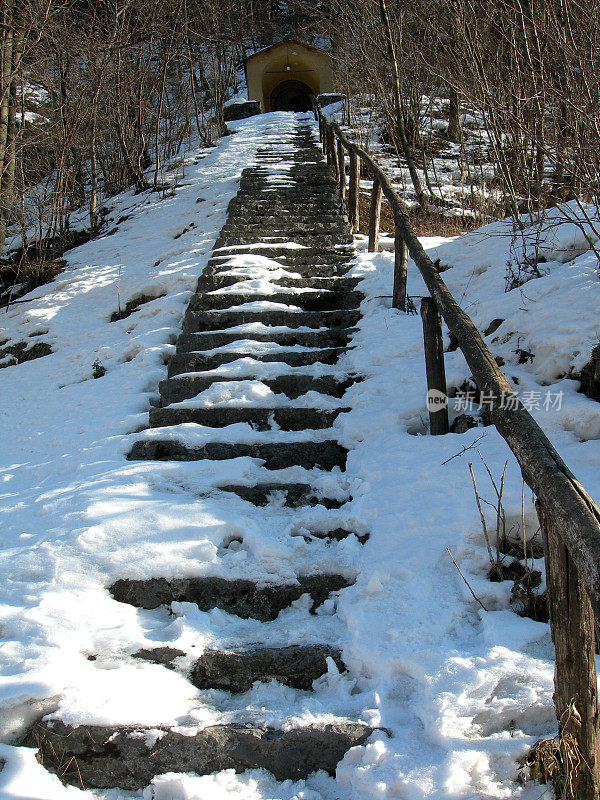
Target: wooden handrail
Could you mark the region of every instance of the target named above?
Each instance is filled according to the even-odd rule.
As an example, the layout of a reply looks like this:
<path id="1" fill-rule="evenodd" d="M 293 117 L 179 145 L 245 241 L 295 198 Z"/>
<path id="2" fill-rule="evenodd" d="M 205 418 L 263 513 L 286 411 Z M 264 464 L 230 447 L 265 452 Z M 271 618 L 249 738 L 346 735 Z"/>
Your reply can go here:
<path id="1" fill-rule="evenodd" d="M 423 248 L 409 221 L 407 207 L 393 187 L 388 177 L 368 153 L 345 136 L 336 123 L 331 126 L 347 150 L 356 154 L 369 168 L 381 186 L 382 190 L 392 209 L 396 224 L 414 262 L 420 271 L 426 285 L 450 331 L 456 338 L 479 389 L 490 410 L 491 419 L 513 452 L 522 470 L 524 478 L 560 529 L 589 595 L 596 614 L 600 620 L 600 509 L 573 475 L 542 430 L 514 393 L 505 375 L 499 367 L 476 326 L 455 300 L 435 265 Z"/>
<path id="2" fill-rule="evenodd" d="M 599 730 L 595 652 L 594 617 L 600 623 L 600 509 L 568 468 L 541 428 L 519 400 L 474 323 L 456 301 L 421 244 L 409 221 L 408 208 L 395 190 L 389 178 L 368 152 L 347 137 L 336 123 L 328 123 L 318 103 L 315 110 L 325 135 L 330 138 L 332 131 L 352 157 L 369 166 L 375 184 L 387 199 L 394 214 L 396 263 L 394 279 L 394 306 L 404 309 L 406 286 L 406 247 L 419 270 L 437 308 L 462 351 L 482 396 L 481 402 L 489 408 L 491 420 L 517 459 L 525 481 L 537 497 L 536 505 L 545 544 L 546 569 L 552 636 L 556 653 L 555 704 L 562 747 L 569 748 L 569 741 L 575 740 L 581 759 L 570 777 L 578 800 L 597 800 L 600 791 Z M 372 210 L 378 199 L 373 191 Z M 370 241 L 378 232 L 370 230 Z"/>

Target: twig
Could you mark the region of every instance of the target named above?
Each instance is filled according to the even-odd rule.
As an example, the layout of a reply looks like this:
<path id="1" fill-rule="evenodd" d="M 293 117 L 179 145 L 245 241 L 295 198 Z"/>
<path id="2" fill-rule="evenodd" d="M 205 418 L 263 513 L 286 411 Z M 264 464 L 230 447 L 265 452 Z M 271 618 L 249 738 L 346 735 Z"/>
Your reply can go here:
<path id="1" fill-rule="evenodd" d="M 479 599 L 475 594 L 473 590 L 460 568 L 448 547 L 445 547 L 451 559 L 465 583 L 469 589 L 473 597 L 479 604 L 486 613 L 488 610 Z"/>
<path id="2" fill-rule="evenodd" d="M 528 561 L 526 541 L 525 522 L 525 482 L 523 479 L 522 488 L 521 520 L 522 524 L 522 536 L 524 553 L 524 557 L 526 570 L 528 569 Z"/>
<path id="3" fill-rule="evenodd" d="M 500 558 L 499 545 L 501 540 L 504 542 L 506 538 L 505 516 L 502 501 L 505 484 L 505 476 L 507 468 L 509 462 L 506 460 L 501 478 L 500 491 L 498 498 L 497 520 L 496 531 L 496 544 L 498 565 L 500 562 Z M 500 536 L 500 525 L 502 521 L 502 540 Z"/>
<path id="4" fill-rule="evenodd" d="M 441 463 L 441 467 L 445 465 L 455 458 L 462 456 L 466 452 L 474 448 L 488 433 L 484 431 L 471 445 L 467 446 L 463 446 L 462 450 L 452 456 Z"/>
<path id="5" fill-rule="evenodd" d="M 491 567 L 494 568 L 495 564 L 493 556 L 487 527 L 482 509 L 472 464 L 469 462 L 468 466 L 471 476 L 475 494 L 476 502 L 479 512 L 489 556 Z"/>

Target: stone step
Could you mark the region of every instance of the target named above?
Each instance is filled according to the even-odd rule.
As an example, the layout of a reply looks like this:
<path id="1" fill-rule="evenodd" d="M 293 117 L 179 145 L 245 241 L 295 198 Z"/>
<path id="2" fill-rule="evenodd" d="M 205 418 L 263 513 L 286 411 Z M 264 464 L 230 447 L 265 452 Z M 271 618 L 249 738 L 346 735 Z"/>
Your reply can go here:
<path id="1" fill-rule="evenodd" d="M 213 406 L 202 408 L 173 408 L 167 407 L 151 409 L 149 417 L 151 427 L 165 427 L 185 423 L 194 423 L 208 427 L 217 428 L 240 423 L 248 423 L 259 430 L 269 430 L 275 425 L 285 431 L 298 431 L 306 429 L 322 429 L 329 428 L 339 414 L 351 410 L 347 408 L 340 408 L 332 410 L 321 410 L 313 408 L 293 407 L 273 407 L 269 408 L 227 405 L 229 406 Z"/>
<path id="2" fill-rule="evenodd" d="M 350 249 L 329 247 L 311 247 L 293 248 L 275 244 L 264 244 L 259 247 L 252 247 L 247 244 L 239 244 L 214 248 L 212 259 L 216 259 L 220 257 L 228 258 L 234 255 L 260 255 L 280 262 L 282 266 L 299 265 L 305 265 L 310 266 L 331 264 L 339 268 L 346 267 L 346 271 L 355 262 L 355 255 Z"/>
<path id="3" fill-rule="evenodd" d="M 300 690 L 311 691 L 313 682 L 328 671 L 327 659 L 331 657 L 340 673 L 346 669 L 339 651 L 326 644 L 311 645 L 292 645 L 277 648 L 255 647 L 232 651 L 206 650 L 193 666 L 190 675 L 191 684 L 202 690 L 215 689 L 237 694 L 250 690 L 255 682 L 269 682 L 273 680 Z M 163 646 L 136 652 L 131 657 L 177 669 L 175 659 L 186 655 L 183 651 Z"/>
<path id="4" fill-rule="evenodd" d="M 270 241 L 274 237 L 278 237 L 288 241 L 308 237 L 315 238 L 337 236 L 343 237 L 348 235 L 348 224 L 340 218 L 336 223 L 328 222 L 323 223 L 316 216 L 312 221 L 302 225 L 299 220 L 287 218 L 282 214 L 273 221 L 260 220 L 248 221 L 238 218 L 222 227 L 220 238 L 234 236 L 246 241 Z"/>
<path id="5" fill-rule="evenodd" d="M 262 310 L 242 311 L 189 311 L 185 313 L 183 328 L 185 334 L 203 331 L 217 331 L 240 325 L 257 322 L 267 325 L 294 328 L 302 327 L 311 328 L 348 328 L 355 327 L 361 317 L 360 311 L 356 310 L 310 311 Z"/>
<path id="6" fill-rule="evenodd" d="M 314 219 L 329 220 L 338 223 L 347 217 L 345 207 L 340 204 L 333 205 L 329 199 L 321 200 L 304 198 L 296 200 L 292 197 L 280 198 L 269 195 L 264 197 L 250 196 L 246 195 L 235 201 L 231 201 L 228 207 L 229 213 L 236 216 L 240 214 L 243 218 L 247 217 L 253 221 L 264 217 L 287 218 L 301 221 Z"/>
<path id="7" fill-rule="evenodd" d="M 224 351 L 207 354 L 200 352 L 187 352 L 175 353 L 170 359 L 168 369 L 168 377 L 187 373 L 213 370 L 225 364 L 249 357 L 262 363 L 277 363 L 286 364 L 292 367 L 302 367 L 320 363 L 333 366 L 348 349 L 344 347 L 309 350 L 279 349 L 273 352 L 255 353 L 248 348 L 244 349 L 242 346 L 235 351 Z"/>
<path id="8" fill-rule="evenodd" d="M 285 507 L 292 508 L 322 506 L 328 509 L 338 509 L 351 499 L 341 500 L 319 496 L 310 484 L 298 483 L 260 483 L 253 486 L 229 485 L 218 486 L 217 488 L 222 491 L 235 494 L 243 500 L 257 506 L 266 506 L 269 502 L 278 501 L 283 497 Z"/>
<path id="9" fill-rule="evenodd" d="M 292 331 L 272 333 L 267 330 L 235 332 L 203 332 L 181 335 L 177 341 L 177 352 L 206 351 L 244 340 L 273 343 L 285 347 L 293 347 L 297 346 L 321 348 L 346 347 L 357 328 L 350 329 L 327 329 L 315 331 Z"/>
<path id="10" fill-rule="evenodd" d="M 292 242 L 303 246 L 317 249 L 331 247 L 337 244 L 349 243 L 353 241 L 351 233 L 334 235 L 326 234 L 313 234 L 287 236 L 275 233 L 267 237 L 262 238 L 261 243 L 272 246 Z M 222 248 L 230 246 L 237 246 L 235 247 L 254 245 L 258 242 L 255 234 L 233 232 L 220 235 L 215 244 L 215 248 Z"/>
<path id="11" fill-rule="evenodd" d="M 310 281 L 337 280 L 351 280 L 347 275 L 351 263 L 338 259 L 332 260 L 328 263 L 321 263 L 311 260 L 307 263 L 290 263 L 283 257 L 278 256 L 276 260 L 279 266 L 283 269 L 299 275 L 300 278 L 290 279 L 282 278 L 275 281 L 285 286 L 284 280 L 293 281 L 292 285 L 298 286 L 299 281 L 307 281 L 306 286 L 310 287 Z M 226 274 L 236 267 L 227 262 L 235 254 L 230 254 L 226 256 L 215 256 L 209 260 L 205 273 L 207 282 L 212 275 L 217 280 L 234 277 L 238 281 L 239 277 Z M 248 257 L 249 253 L 241 253 L 244 257 Z M 322 288 L 317 282 L 314 288 Z M 217 284 L 215 286 L 209 288 L 220 288 Z"/>
<path id="12" fill-rule="evenodd" d="M 341 309 L 357 309 L 364 298 L 361 292 L 311 291 L 296 291 L 294 292 L 275 292 L 267 294 L 259 294 L 226 292 L 215 294 L 203 293 L 191 295 L 188 310 L 226 310 L 232 307 L 255 302 L 269 302 L 298 307 L 307 311 L 329 311 Z"/>
<path id="13" fill-rule="evenodd" d="M 237 694 L 248 691 L 255 681 L 264 682 L 275 680 L 282 684 L 301 690 L 311 690 L 313 682 L 328 671 L 327 659 L 331 657 L 340 672 L 346 671 L 339 651 L 327 645 L 314 645 L 310 646 L 292 645 L 287 647 L 277 648 L 258 647 L 243 651 L 227 652 L 212 650 L 205 651 L 195 664 L 192 670 L 190 680 L 198 689 L 218 689 Z"/>
<path id="14" fill-rule="evenodd" d="M 311 611 L 315 611 L 331 594 L 352 585 L 352 581 L 339 574 L 320 574 L 298 578 L 296 583 L 272 585 L 261 585 L 246 579 L 230 580 L 219 577 L 197 577 L 172 579 L 154 578 L 143 580 L 118 579 L 108 590 L 116 601 L 149 610 L 176 602 L 187 602 L 196 604 L 200 610 L 206 612 L 216 608 L 244 619 L 252 618 L 263 622 L 275 620 L 280 612 L 306 593 L 314 600 Z"/>
<path id="15" fill-rule="evenodd" d="M 301 290 L 314 289 L 321 291 L 336 292 L 341 293 L 354 291 L 361 280 L 335 275 L 307 275 L 295 270 L 291 273 L 297 277 L 279 276 L 273 279 L 277 287 L 301 289 Z M 229 287 L 255 278 L 239 273 L 233 273 L 236 267 L 230 266 L 218 271 L 206 270 L 198 281 L 195 292 L 196 294 L 210 292 Z"/>
<path id="16" fill-rule="evenodd" d="M 339 380 L 337 376 L 325 375 L 317 377 L 307 374 L 298 373 L 281 375 L 275 378 L 261 379 L 264 384 L 277 394 L 281 393 L 292 399 L 299 397 L 310 391 L 337 398 L 342 397 L 348 388 L 356 382 L 355 378 L 344 375 Z M 205 374 L 196 376 L 180 376 L 162 381 L 159 386 L 163 404 L 166 405 L 192 398 L 209 388 L 215 382 L 244 379 L 234 376 Z"/>
<path id="17" fill-rule="evenodd" d="M 146 731 L 143 726 L 117 728 L 86 725 L 71 727 L 57 719 L 36 724 L 22 744 L 39 749 L 37 757 L 49 771 L 59 776 L 63 782 L 81 788 L 138 791 L 149 785 L 155 776 L 173 772 L 205 775 L 229 769 L 239 772 L 249 769 L 266 769 L 278 780 L 301 780 L 322 769 L 333 777 L 338 764 L 349 749 L 364 743 L 375 729 L 360 723 L 345 721 L 280 730 L 247 723 L 210 726 L 189 735 L 154 726 Z"/>
<path id="18" fill-rule="evenodd" d="M 338 210 L 332 211 L 328 204 L 321 206 L 315 204 L 308 210 L 305 203 L 299 203 L 293 210 L 290 203 L 250 203 L 240 201 L 236 204 L 229 204 L 229 215 L 233 214 L 232 223 L 239 222 L 255 224 L 259 222 L 272 221 L 290 221 L 301 226 L 316 223 L 322 225 L 329 222 L 336 226 L 341 224 L 346 220 Z"/>
<path id="19" fill-rule="evenodd" d="M 246 444 L 227 442 L 209 442 L 197 447 L 188 446 L 178 440 L 151 438 L 153 439 L 136 441 L 127 457 L 128 460 L 189 461 L 206 460 L 227 460 L 244 457 L 254 458 L 262 460 L 266 469 L 276 470 L 294 466 L 300 466 L 307 469 L 318 468 L 329 471 L 336 467 L 345 468 L 348 451 L 335 440 Z"/>

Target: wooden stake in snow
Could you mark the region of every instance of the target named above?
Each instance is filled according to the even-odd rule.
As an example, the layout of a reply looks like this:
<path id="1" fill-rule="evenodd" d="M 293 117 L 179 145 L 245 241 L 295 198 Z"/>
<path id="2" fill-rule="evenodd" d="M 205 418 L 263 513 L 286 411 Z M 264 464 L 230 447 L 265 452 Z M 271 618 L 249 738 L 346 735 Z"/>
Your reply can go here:
<path id="1" fill-rule="evenodd" d="M 380 221 L 382 197 L 382 188 L 380 183 L 374 176 L 371 197 L 370 213 L 369 228 L 369 237 L 368 248 L 369 252 L 378 252 L 379 248 L 379 239 Z"/>
<path id="2" fill-rule="evenodd" d="M 396 226 L 395 243 L 395 260 L 394 273 L 393 296 L 392 307 L 406 312 L 407 271 L 408 265 L 408 249 Z"/>
<path id="3" fill-rule="evenodd" d="M 565 771 L 564 778 L 572 783 L 570 793 L 563 795 L 582 800 L 597 800 L 600 792 L 598 695 L 595 656 L 595 637 L 594 614 L 588 595 L 579 577 L 577 569 L 557 529 L 538 500 L 536 507 L 544 541 L 548 604 L 552 637 L 555 649 L 555 686 L 554 699 L 559 728 L 561 761 Z"/>
<path id="4" fill-rule="evenodd" d="M 423 298 L 421 302 L 421 313 L 423 325 L 428 395 L 428 401 L 431 435 L 443 435 L 449 433 L 449 424 L 447 404 L 447 393 L 443 349 L 443 343 L 441 319 L 434 302 L 431 298 Z"/>
<path id="5" fill-rule="evenodd" d="M 350 167 L 349 190 L 348 200 L 349 210 L 349 221 L 353 233 L 358 233 L 360 225 L 359 200 L 360 184 L 360 160 L 356 153 L 352 151 L 350 153 Z"/>

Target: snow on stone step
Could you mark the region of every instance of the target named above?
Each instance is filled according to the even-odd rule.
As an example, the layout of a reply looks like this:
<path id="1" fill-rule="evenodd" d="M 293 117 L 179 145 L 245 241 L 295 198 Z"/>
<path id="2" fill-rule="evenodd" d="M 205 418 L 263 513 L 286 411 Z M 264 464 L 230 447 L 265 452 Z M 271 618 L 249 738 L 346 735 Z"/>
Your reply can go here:
<path id="1" fill-rule="evenodd" d="M 38 724 L 32 731 L 25 744 L 39 749 L 39 757 L 47 769 L 60 775 L 62 780 L 79 788 L 83 785 L 93 789 L 117 788 L 133 791 L 146 787 L 155 775 L 178 772 L 204 775 L 223 770 L 268 769 L 278 780 L 301 779 L 318 770 L 323 770 L 333 776 L 337 765 L 349 749 L 366 741 L 374 729 L 364 724 L 347 721 L 310 725 L 285 731 L 244 724 L 210 726 L 194 734 L 172 731 L 161 728 L 144 729 L 139 727 L 119 729 L 88 725 L 74 727 L 55 721 Z"/>
<path id="2" fill-rule="evenodd" d="M 108 588 L 115 600 L 140 608 L 153 609 L 176 602 L 194 603 L 202 612 L 217 608 L 244 619 L 250 617 L 263 622 L 276 619 L 279 613 L 305 594 L 310 595 L 314 612 L 331 594 L 352 585 L 352 581 L 342 575 L 332 573 L 298 577 L 294 583 L 261 585 L 246 579 L 229 580 L 221 577 L 155 578 L 144 580 L 121 579 Z"/>
<path id="3" fill-rule="evenodd" d="M 226 439 L 207 441 L 206 431 L 214 431 L 209 428 L 202 428 L 201 438 L 205 440 L 201 444 L 194 435 L 196 431 L 180 431 L 187 425 L 178 425 L 172 434 L 167 433 L 155 438 L 136 441 L 127 456 L 128 460 L 186 461 L 209 460 L 227 460 L 245 457 L 258 459 L 263 462 L 266 469 L 275 470 L 297 465 L 309 469 L 316 467 L 326 470 L 345 467 L 348 451 L 334 439 L 324 439 L 316 440 L 309 438 L 299 441 L 284 441 L 280 437 L 278 441 L 232 442 Z M 269 432 L 255 432 L 251 429 L 246 438 L 253 438 L 252 434 L 265 437 Z M 170 429 L 160 428 L 152 430 L 163 432 Z M 227 432 L 227 428 L 216 430 Z"/>
<path id="4" fill-rule="evenodd" d="M 257 330 L 252 330 L 251 326 L 240 326 L 240 330 L 228 330 L 213 332 L 198 332 L 179 337 L 177 344 L 177 352 L 188 352 L 196 350 L 205 351 L 214 349 L 229 344 L 243 341 L 270 342 L 281 346 L 313 348 L 342 347 L 348 345 L 351 338 L 356 329 L 329 329 L 296 331 L 284 328 L 274 328 L 270 331 L 268 326 L 262 326 Z"/>
<path id="5" fill-rule="evenodd" d="M 200 331 L 214 331 L 253 322 L 261 322 L 266 325 L 283 326 L 293 328 L 301 327 L 314 328 L 347 328 L 354 327 L 360 318 L 360 312 L 356 310 L 310 311 L 293 310 L 289 307 L 272 310 L 258 306 L 255 311 L 246 309 L 222 311 L 190 311 L 185 314 L 183 333 L 194 333 Z"/>
<path id="6" fill-rule="evenodd" d="M 239 423 L 248 423 L 259 430 L 266 430 L 276 427 L 286 431 L 329 428 L 339 414 L 349 410 L 349 408 L 342 408 L 325 410 L 305 407 L 256 407 L 228 405 L 219 407 L 183 408 L 168 407 L 150 410 L 150 426 L 161 427 L 188 423 L 192 423 L 210 427 L 223 427 Z"/>
<path id="7" fill-rule="evenodd" d="M 264 294 L 260 291 L 244 293 L 224 290 L 192 296 L 189 306 L 190 310 L 227 310 L 236 307 L 244 309 L 250 304 L 259 310 L 270 307 L 272 303 L 295 306 L 305 311 L 334 311 L 342 309 L 357 309 L 364 297 L 358 292 L 341 292 L 313 289 L 309 291 L 272 286 L 278 290 Z M 270 304 L 268 306 L 256 306 L 258 302 Z M 264 289 L 264 285 L 259 288 Z"/>
<path id="8" fill-rule="evenodd" d="M 331 365 L 336 364 L 340 357 L 346 352 L 347 348 L 343 347 L 315 348 L 285 347 L 272 343 L 259 343 L 253 342 L 241 347 L 234 345 L 207 353 L 194 351 L 190 352 L 176 353 L 169 362 L 168 374 L 169 378 L 182 373 L 208 371 L 225 364 L 237 361 L 241 356 L 246 357 L 251 356 L 254 360 L 287 364 L 293 367 L 303 367 L 317 363 Z"/>
<path id="9" fill-rule="evenodd" d="M 245 375 L 241 370 L 234 374 L 220 370 L 212 372 L 201 372 L 190 374 L 181 374 L 160 382 L 159 389 L 164 405 L 192 398 L 209 389 L 214 382 L 232 381 L 236 382 L 244 378 L 258 380 L 277 394 L 281 394 L 290 399 L 296 399 L 312 391 L 337 398 L 342 397 L 348 388 L 354 383 L 356 379 L 342 372 L 326 374 L 316 374 L 288 368 L 288 372 L 276 375 L 270 374 L 265 363 L 253 362 L 263 370 L 249 368 L 245 370 Z"/>

